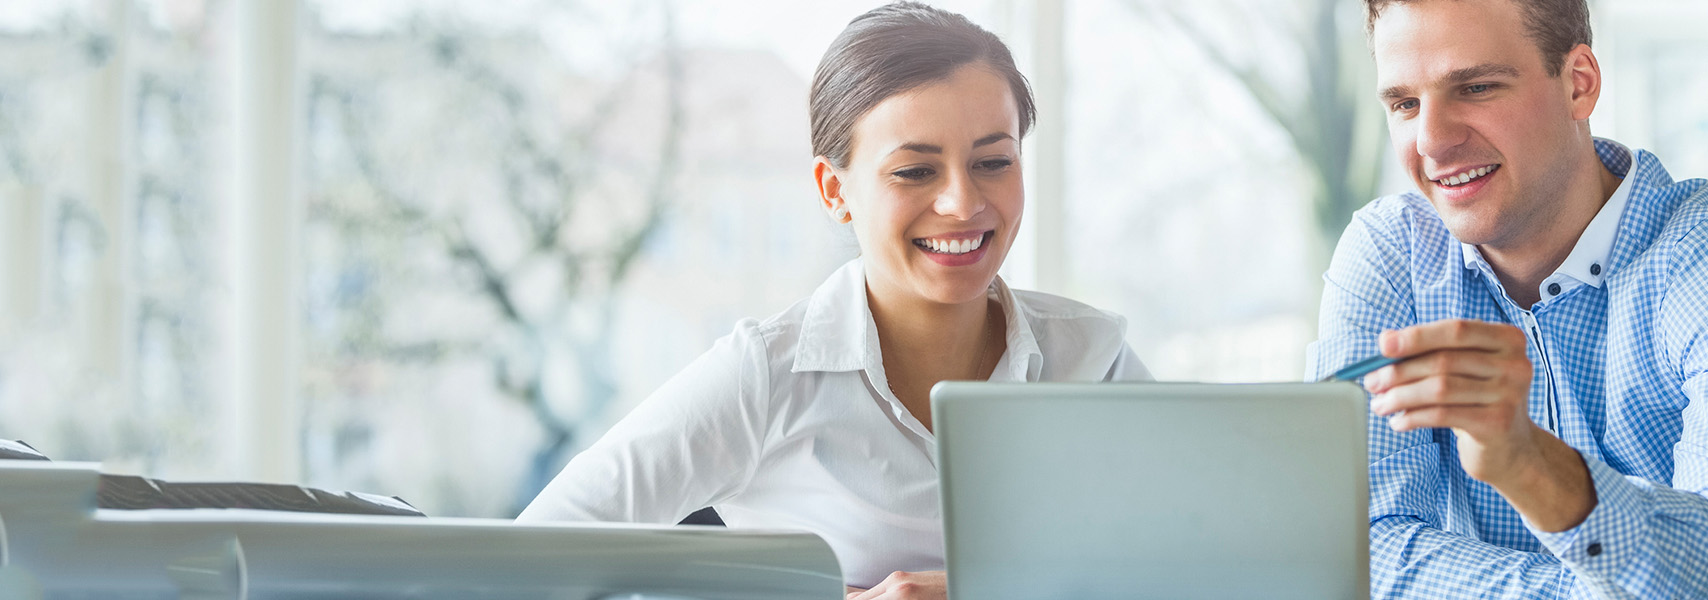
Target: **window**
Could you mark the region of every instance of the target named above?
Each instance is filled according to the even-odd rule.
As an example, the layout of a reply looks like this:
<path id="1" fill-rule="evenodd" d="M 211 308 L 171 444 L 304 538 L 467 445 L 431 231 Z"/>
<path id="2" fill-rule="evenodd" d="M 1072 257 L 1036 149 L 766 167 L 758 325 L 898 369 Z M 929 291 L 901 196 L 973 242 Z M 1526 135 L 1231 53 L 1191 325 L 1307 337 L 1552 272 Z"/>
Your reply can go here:
<path id="1" fill-rule="evenodd" d="M 764 318 L 803 298 L 855 251 L 851 235 L 824 216 L 812 185 L 805 101 L 812 68 L 837 31 L 876 2 L 747 2 L 739 12 L 706 0 L 612 2 L 131 0 L 114 2 L 7 1 L 0 9 L 0 209 L 0 437 L 25 439 L 56 459 L 105 461 L 107 469 L 173 478 L 276 479 L 399 495 L 434 515 L 509 516 L 567 459 L 744 317 Z M 1314 327 L 1321 269 L 1350 209 L 1409 185 L 1396 176 L 1373 101 L 1359 5 L 1354 1 L 958 0 L 941 3 L 1004 36 L 1035 85 L 1043 112 L 1026 149 L 1029 225 L 1004 270 L 1011 284 L 1068 295 L 1128 317 L 1130 342 L 1159 378 L 1221 381 L 1298 380 Z M 1610 76 L 1595 131 L 1657 153 L 1680 178 L 1708 174 L 1708 77 L 1699 73 L 1708 45 L 1695 4 L 1648 0 L 1598 4 L 1598 51 Z M 1317 88 L 1305 82 L 1332 75 L 1342 85 Z"/>
<path id="2" fill-rule="evenodd" d="M 190 11 L 168 2 L 107 3 L 10 2 L 0 12 L 0 45 L 8 59 L 0 64 L 0 372 L 0 417 L 6 437 L 27 440 L 55 459 L 104 459 L 111 470 L 146 472 L 166 477 L 206 477 L 228 472 L 220 462 L 220 420 L 207 418 L 220 408 L 223 363 L 219 345 L 223 330 L 218 291 L 224 284 L 221 246 L 225 243 L 217 174 L 226 168 L 219 143 L 226 131 L 216 16 L 224 5 L 215 2 Z"/>

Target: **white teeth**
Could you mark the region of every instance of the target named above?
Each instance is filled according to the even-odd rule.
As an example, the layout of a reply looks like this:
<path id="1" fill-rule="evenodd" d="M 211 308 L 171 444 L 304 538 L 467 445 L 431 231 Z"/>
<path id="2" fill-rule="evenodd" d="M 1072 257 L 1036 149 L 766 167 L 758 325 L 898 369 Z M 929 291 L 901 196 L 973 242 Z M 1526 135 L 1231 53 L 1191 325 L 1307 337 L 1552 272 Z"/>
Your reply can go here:
<path id="1" fill-rule="evenodd" d="M 1441 179 L 1436 181 L 1442 185 L 1451 186 L 1462 185 L 1486 175 L 1493 171 L 1497 167 L 1493 166 L 1489 166 L 1476 169 L 1457 175 Z"/>
<path id="2" fill-rule="evenodd" d="M 965 254 L 977 250 L 982 244 L 983 236 L 975 238 L 963 240 L 949 240 L 929 239 L 923 240 L 923 245 L 932 252 L 943 254 Z"/>

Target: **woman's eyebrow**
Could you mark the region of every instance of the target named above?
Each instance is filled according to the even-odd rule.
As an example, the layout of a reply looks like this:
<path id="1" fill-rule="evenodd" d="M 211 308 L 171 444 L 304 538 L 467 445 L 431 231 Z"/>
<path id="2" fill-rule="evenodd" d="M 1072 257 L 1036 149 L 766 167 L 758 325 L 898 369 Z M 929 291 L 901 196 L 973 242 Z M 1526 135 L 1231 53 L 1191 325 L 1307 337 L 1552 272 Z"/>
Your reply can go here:
<path id="1" fill-rule="evenodd" d="M 898 146 L 888 154 L 892 154 L 903 151 L 908 151 L 926 154 L 943 154 L 942 146 L 916 142 L 908 142 Z M 999 142 L 1006 139 L 1010 140 L 1014 139 L 1012 135 L 1006 132 L 998 132 L 982 137 L 974 142 L 973 147 L 977 148 Z"/>
<path id="2" fill-rule="evenodd" d="M 910 151 L 918 153 L 931 154 L 941 154 L 943 151 L 941 146 L 914 142 L 906 143 L 900 145 L 888 154 L 892 154 L 903 151 Z"/>
<path id="3" fill-rule="evenodd" d="M 999 142 L 1005 139 L 1011 140 L 1014 139 L 1008 132 L 997 132 L 978 139 L 973 145 L 975 148 Z"/>

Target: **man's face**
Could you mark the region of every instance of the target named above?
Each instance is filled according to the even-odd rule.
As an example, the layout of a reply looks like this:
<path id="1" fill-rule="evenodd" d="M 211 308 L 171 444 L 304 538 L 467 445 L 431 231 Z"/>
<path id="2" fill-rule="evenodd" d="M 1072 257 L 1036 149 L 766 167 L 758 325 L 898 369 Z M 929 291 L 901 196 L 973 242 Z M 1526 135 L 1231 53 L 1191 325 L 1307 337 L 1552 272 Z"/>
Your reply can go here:
<path id="1" fill-rule="evenodd" d="M 1582 133 L 1573 113 L 1571 77 L 1548 75 L 1540 50 L 1526 34 L 1520 10 L 1512 0 L 1425 0 L 1388 6 L 1374 24 L 1372 39 L 1380 97 L 1386 108 L 1391 138 L 1402 166 L 1461 242 L 1510 248 L 1545 233 L 1571 177 L 1575 158 L 1573 138 Z"/>

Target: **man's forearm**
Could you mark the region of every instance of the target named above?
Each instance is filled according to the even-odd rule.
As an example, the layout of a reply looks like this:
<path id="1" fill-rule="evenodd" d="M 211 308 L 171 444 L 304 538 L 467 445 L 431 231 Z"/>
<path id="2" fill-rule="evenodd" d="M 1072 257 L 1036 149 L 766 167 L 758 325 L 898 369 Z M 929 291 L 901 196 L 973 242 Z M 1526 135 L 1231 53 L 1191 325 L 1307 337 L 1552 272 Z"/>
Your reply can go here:
<path id="1" fill-rule="evenodd" d="M 1489 482 L 1515 509 L 1541 531 L 1560 532 L 1576 527 L 1586 519 L 1596 505 L 1597 499 L 1593 481 L 1580 453 L 1558 438 L 1538 428 L 1535 448 L 1523 466 L 1507 481 Z"/>
<path id="2" fill-rule="evenodd" d="M 1517 551 L 1438 529 L 1410 517 L 1390 517 L 1371 523 L 1371 568 L 1372 598 L 1385 600 L 1422 597 L 1445 598 L 1481 598 L 1507 600 L 1563 599 L 1570 596 L 1573 578 L 1556 557 L 1538 553 Z"/>

